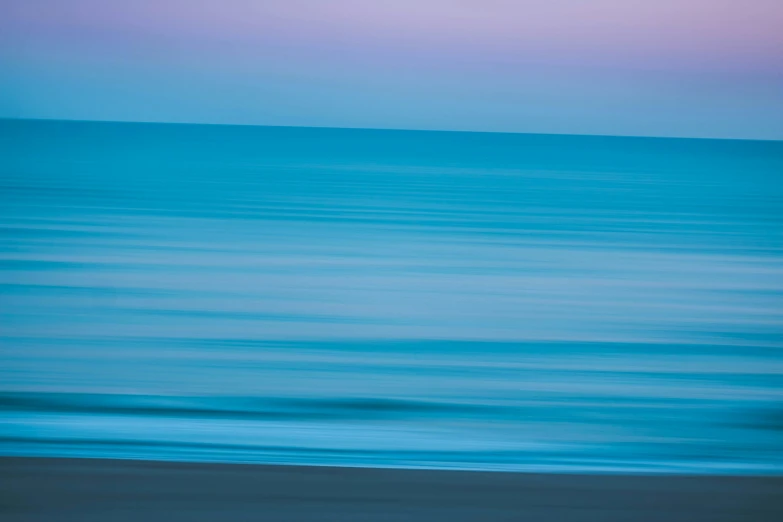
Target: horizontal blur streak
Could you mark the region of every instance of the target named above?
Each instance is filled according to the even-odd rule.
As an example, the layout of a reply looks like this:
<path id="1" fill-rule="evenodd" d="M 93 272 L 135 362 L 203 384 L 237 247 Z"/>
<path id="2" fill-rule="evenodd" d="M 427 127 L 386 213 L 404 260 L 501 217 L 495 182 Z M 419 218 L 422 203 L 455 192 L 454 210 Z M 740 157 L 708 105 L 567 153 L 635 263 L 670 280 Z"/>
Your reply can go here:
<path id="1" fill-rule="evenodd" d="M 2 182 L 0 284 L 2 296 L 2 454 L 142 456 L 171 459 L 504 469 L 782 472 L 781 358 L 783 143 L 765 142 L 251 127 L 13 121 L 0 121 Z"/>

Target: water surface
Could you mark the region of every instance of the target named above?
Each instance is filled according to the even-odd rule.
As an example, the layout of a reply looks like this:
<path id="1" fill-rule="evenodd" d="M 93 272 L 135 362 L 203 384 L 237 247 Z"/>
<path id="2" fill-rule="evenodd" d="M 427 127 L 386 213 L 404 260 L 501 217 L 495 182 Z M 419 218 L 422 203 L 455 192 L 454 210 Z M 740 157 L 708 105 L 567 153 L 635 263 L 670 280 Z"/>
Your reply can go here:
<path id="1" fill-rule="evenodd" d="M 0 290 L 3 321 L 0 325 L 0 453 L 169 459 L 514 470 L 779 473 L 783 470 L 782 339 L 783 271 L 783 143 L 769 142 L 327 129 L 0 120 Z"/>

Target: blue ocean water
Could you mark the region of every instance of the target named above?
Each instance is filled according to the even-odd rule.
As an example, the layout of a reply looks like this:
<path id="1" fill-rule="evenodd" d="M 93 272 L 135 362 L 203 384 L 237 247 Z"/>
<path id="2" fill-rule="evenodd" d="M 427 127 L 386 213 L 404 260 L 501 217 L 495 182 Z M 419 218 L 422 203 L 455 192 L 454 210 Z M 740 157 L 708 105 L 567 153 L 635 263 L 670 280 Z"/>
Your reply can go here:
<path id="1" fill-rule="evenodd" d="M 783 473 L 783 142 L 767 142 L 363 130 L 0 120 L 0 307 L 0 454 L 508 470 L 618 472 Z"/>

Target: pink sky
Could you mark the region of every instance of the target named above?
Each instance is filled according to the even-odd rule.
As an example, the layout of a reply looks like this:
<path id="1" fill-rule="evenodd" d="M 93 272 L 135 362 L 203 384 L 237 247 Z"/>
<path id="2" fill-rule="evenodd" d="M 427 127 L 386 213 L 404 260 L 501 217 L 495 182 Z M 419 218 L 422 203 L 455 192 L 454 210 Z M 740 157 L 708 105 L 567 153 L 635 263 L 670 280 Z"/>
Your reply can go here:
<path id="1" fill-rule="evenodd" d="M 6 0 L 0 30 L 4 50 L 0 57 L 10 95 L 0 108 L 11 115 L 95 119 L 135 119 L 120 106 L 145 108 L 138 117 L 149 120 L 238 123 L 618 134 L 783 138 L 783 3 L 778 0 L 546 0 L 396 0 L 137 0 L 130 2 L 103 0 Z M 310 120 L 302 107 L 287 115 L 280 107 L 289 90 L 291 104 L 313 106 Z M 247 106 L 220 108 L 222 97 L 239 95 Z M 394 117 L 400 111 L 432 112 L 432 119 Z M 178 91 L 191 102 L 192 115 L 171 100 Z M 147 106 L 156 97 L 155 84 L 160 85 L 157 116 Z M 441 98 L 454 99 L 451 120 Z M 47 85 L 61 80 L 62 91 L 53 93 Z M 501 98 L 503 110 L 487 98 Z M 78 93 L 94 92 L 93 102 Z M 130 81 L 136 93 L 123 91 Z M 668 127 L 660 111 L 672 117 Z"/>

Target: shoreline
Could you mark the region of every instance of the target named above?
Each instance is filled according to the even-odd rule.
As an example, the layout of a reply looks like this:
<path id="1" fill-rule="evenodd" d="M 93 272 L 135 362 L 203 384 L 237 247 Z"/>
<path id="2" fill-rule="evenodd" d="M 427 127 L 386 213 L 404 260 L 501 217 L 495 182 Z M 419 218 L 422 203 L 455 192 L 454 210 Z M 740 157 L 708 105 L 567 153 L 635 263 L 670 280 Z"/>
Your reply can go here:
<path id="1" fill-rule="evenodd" d="M 60 521 L 209 521 L 213 520 L 294 522 L 303 521 L 448 521 L 615 522 L 625 521 L 642 522 L 747 522 L 783 520 L 783 477 L 768 476 L 599 474 L 499 472 L 254 464 L 190 463 L 164 461 L 35 457 L 0 457 L 0 480 L 2 484 L 0 516 L 5 522 Z"/>

